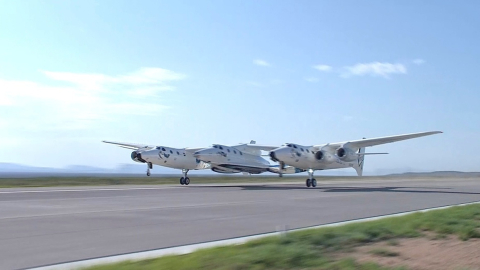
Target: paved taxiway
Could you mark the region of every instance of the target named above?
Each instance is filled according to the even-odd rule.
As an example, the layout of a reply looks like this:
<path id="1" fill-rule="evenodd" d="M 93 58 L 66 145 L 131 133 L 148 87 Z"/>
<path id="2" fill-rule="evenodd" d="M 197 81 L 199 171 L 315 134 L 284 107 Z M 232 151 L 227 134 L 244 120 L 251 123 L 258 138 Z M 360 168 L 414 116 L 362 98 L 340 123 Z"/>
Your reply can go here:
<path id="1" fill-rule="evenodd" d="M 480 201 L 480 179 L 422 180 L 411 180 L 319 182 L 317 189 L 303 187 L 303 183 L 263 185 L 197 185 L 193 182 L 191 186 L 133 186 L 66 188 L 0 189 L 0 269 L 18 269 L 161 248 L 263 233 L 275 231 L 279 227 L 296 228 L 447 205 Z"/>

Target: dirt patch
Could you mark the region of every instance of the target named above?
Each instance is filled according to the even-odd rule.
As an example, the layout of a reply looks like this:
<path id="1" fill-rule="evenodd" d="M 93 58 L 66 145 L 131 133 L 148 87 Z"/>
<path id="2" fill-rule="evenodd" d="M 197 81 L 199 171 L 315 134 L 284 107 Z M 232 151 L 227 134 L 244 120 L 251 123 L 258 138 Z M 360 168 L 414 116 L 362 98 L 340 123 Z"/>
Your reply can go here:
<path id="1" fill-rule="evenodd" d="M 480 239 L 471 239 L 467 241 L 462 241 L 455 237 L 449 237 L 445 239 L 435 240 L 424 238 L 419 238 L 392 240 L 385 242 L 381 242 L 365 246 L 359 247 L 350 253 L 341 255 L 341 257 L 350 257 L 354 258 L 359 262 L 374 262 L 380 265 L 391 267 L 404 266 L 410 269 L 418 270 L 459 269 L 480 270 Z"/>

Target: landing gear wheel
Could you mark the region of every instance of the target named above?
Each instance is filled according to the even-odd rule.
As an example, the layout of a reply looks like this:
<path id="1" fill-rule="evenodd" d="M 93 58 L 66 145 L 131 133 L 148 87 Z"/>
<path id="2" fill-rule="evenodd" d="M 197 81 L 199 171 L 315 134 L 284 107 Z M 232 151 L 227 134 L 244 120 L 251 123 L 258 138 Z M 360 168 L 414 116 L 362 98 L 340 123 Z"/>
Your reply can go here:
<path id="1" fill-rule="evenodd" d="M 190 183 L 190 180 L 187 176 L 184 180 L 184 184 L 187 185 L 191 184 Z"/>
<path id="2" fill-rule="evenodd" d="M 317 182 L 316 179 L 312 179 L 311 181 L 311 185 L 312 187 L 316 187 L 317 186 Z"/>
<path id="3" fill-rule="evenodd" d="M 146 175 L 149 176 L 151 175 L 150 171 L 148 170 Z"/>
<path id="4" fill-rule="evenodd" d="M 180 184 L 183 185 L 185 184 L 185 179 L 186 178 L 182 177 L 180 179 Z"/>
<path id="5" fill-rule="evenodd" d="M 306 186 L 308 187 L 312 186 L 310 185 L 312 184 L 310 179 L 307 179 L 306 182 Z"/>

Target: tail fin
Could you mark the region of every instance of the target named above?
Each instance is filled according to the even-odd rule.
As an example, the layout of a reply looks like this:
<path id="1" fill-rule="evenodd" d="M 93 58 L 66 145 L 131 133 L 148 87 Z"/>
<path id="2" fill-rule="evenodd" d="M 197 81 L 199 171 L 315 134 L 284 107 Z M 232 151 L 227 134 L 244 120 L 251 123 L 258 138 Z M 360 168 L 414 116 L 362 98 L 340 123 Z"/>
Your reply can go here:
<path id="1" fill-rule="evenodd" d="M 363 174 L 363 168 L 365 155 L 358 155 L 357 162 L 357 164 L 355 164 L 354 168 L 356 171 L 358 176 L 362 176 Z M 358 153 L 360 154 L 365 153 L 365 147 L 361 148 L 359 148 Z"/>

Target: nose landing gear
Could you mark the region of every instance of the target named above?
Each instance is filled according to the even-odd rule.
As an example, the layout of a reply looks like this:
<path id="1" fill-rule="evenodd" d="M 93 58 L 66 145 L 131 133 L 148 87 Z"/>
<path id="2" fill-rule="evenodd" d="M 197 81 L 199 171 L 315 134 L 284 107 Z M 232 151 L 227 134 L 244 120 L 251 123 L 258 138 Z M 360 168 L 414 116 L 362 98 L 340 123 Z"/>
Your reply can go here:
<path id="1" fill-rule="evenodd" d="M 182 172 L 184 175 L 184 176 L 180 178 L 180 184 L 183 185 L 188 185 L 190 184 L 190 180 L 187 175 L 187 174 L 189 170 L 187 169 L 183 169 Z"/>
<path id="2" fill-rule="evenodd" d="M 150 170 L 151 169 L 153 169 L 153 166 L 151 162 L 149 162 L 147 163 L 148 167 L 147 165 L 147 171 L 146 175 L 149 176 L 151 175 Z"/>
<path id="3" fill-rule="evenodd" d="M 309 177 L 306 181 L 306 186 L 309 187 L 315 187 L 317 186 L 317 182 L 316 179 L 313 178 L 313 172 L 315 172 L 311 169 L 308 170 Z"/>

